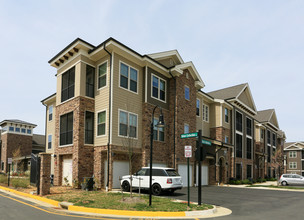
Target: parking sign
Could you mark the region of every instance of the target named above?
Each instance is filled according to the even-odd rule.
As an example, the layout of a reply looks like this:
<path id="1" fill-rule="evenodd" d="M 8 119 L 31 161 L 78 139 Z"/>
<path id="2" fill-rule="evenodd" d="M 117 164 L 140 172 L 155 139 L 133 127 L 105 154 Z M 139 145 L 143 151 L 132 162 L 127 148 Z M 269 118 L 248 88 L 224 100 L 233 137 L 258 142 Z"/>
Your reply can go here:
<path id="1" fill-rule="evenodd" d="M 191 158 L 192 156 L 192 146 L 185 146 L 185 158 Z"/>

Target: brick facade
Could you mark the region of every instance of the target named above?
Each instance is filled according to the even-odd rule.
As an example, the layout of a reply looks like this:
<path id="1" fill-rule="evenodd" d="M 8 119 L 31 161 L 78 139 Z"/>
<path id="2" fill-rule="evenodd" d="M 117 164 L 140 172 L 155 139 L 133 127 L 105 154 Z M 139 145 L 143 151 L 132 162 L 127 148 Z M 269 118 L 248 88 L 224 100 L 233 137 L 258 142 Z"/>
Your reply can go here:
<path id="1" fill-rule="evenodd" d="M 39 194 L 42 195 L 46 195 L 50 193 L 50 184 L 51 166 L 51 154 L 47 153 L 40 153 L 41 160 L 40 169 L 40 183 L 39 190 L 40 190 Z"/>
<path id="2" fill-rule="evenodd" d="M 2 144 L 1 161 L 4 162 L 4 167 L 3 171 L 8 172 L 7 158 L 12 158 L 14 157 L 13 153 L 19 148 L 20 148 L 20 155 L 17 156 L 19 157 L 31 155 L 32 149 L 32 136 L 26 135 L 14 134 L 10 133 L 6 133 L 1 135 Z"/>

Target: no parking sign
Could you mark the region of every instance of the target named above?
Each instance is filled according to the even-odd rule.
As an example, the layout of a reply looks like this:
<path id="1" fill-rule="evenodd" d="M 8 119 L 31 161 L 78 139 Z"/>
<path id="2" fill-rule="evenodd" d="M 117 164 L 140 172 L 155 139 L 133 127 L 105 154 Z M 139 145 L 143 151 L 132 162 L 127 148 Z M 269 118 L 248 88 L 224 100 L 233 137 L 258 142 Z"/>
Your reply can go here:
<path id="1" fill-rule="evenodd" d="M 192 146 L 185 146 L 185 158 L 191 158 L 192 156 Z"/>

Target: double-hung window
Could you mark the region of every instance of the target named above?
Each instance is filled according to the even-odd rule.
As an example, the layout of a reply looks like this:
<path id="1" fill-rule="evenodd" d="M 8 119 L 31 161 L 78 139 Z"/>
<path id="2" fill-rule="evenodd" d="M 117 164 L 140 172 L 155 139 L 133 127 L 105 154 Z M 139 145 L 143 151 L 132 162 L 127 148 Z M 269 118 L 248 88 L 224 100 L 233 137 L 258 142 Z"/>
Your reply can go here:
<path id="1" fill-rule="evenodd" d="M 106 62 L 102 64 L 98 67 L 98 89 L 99 89 L 106 86 L 107 74 L 107 62 Z"/>
<path id="2" fill-rule="evenodd" d="M 52 149 L 52 135 L 48 135 L 48 149 Z"/>
<path id="3" fill-rule="evenodd" d="M 95 75 L 95 68 L 91 67 L 93 66 L 87 65 L 86 66 L 86 96 L 93 98 L 94 98 L 94 85 L 95 79 L 94 81 Z"/>
<path id="4" fill-rule="evenodd" d="M 48 114 L 49 118 L 49 121 L 52 121 L 53 116 L 52 118 L 53 114 L 53 105 L 51 105 L 50 107 L 49 105 L 49 110 Z"/>
<path id="5" fill-rule="evenodd" d="M 226 108 L 224 109 L 225 113 L 225 122 L 228 123 L 229 123 L 229 110 Z"/>
<path id="6" fill-rule="evenodd" d="M 196 115 L 199 116 L 200 116 L 200 101 L 198 98 L 196 101 Z"/>
<path id="7" fill-rule="evenodd" d="M 166 101 L 166 81 L 154 75 L 152 75 L 152 97 L 163 101 Z"/>
<path id="8" fill-rule="evenodd" d="M 289 154 L 289 158 L 296 158 L 297 156 L 297 152 L 295 151 L 290 151 Z"/>
<path id="9" fill-rule="evenodd" d="M 272 135 L 273 141 L 272 145 L 275 146 L 276 146 L 276 134 L 274 132 Z"/>
<path id="10" fill-rule="evenodd" d="M 94 142 L 94 113 L 92 112 L 86 111 L 85 114 L 85 144 L 93 144 Z"/>
<path id="11" fill-rule="evenodd" d="M 73 67 L 67 71 L 66 72 L 62 74 L 62 81 L 61 98 L 61 102 L 65 101 L 73 97 L 74 97 L 74 93 L 75 79 L 75 67 Z"/>
<path id="12" fill-rule="evenodd" d="M 120 110 L 119 113 L 119 135 L 122 136 L 134 138 L 137 138 L 137 115 L 132 113 Z"/>
<path id="13" fill-rule="evenodd" d="M 99 112 L 97 118 L 97 136 L 105 135 L 106 129 L 106 111 L 101 111 L 103 112 Z"/>
<path id="14" fill-rule="evenodd" d="M 203 121 L 208 122 L 209 122 L 209 106 L 204 104 L 203 105 Z"/>
<path id="15" fill-rule="evenodd" d="M 121 87 L 134 92 L 137 93 L 138 72 L 137 70 L 123 63 L 120 63 L 120 87 Z"/>
<path id="16" fill-rule="evenodd" d="M 71 112 L 60 116 L 60 144 L 61 146 L 64 145 L 72 144 L 73 142 L 73 112 Z"/>
<path id="17" fill-rule="evenodd" d="M 153 129 L 154 129 L 153 132 L 154 132 L 153 135 L 153 139 L 156 140 L 160 141 L 164 141 L 164 128 L 159 128 L 155 126 L 158 124 L 158 119 L 154 118 L 154 120 L 153 124 L 154 122 L 153 126 L 154 124 Z"/>
<path id="18" fill-rule="evenodd" d="M 248 118 L 246 118 L 246 123 L 247 127 L 246 125 L 247 130 L 246 128 L 247 133 L 246 134 L 250 136 L 252 136 L 252 120 Z"/>
<path id="19" fill-rule="evenodd" d="M 186 100 L 190 100 L 190 88 L 187 86 L 184 87 L 185 98 Z"/>
<path id="20" fill-rule="evenodd" d="M 236 157 L 242 158 L 242 150 L 243 146 L 242 145 L 243 141 L 242 140 L 243 136 L 239 134 L 236 134 Z"/>
<path id="21" fill-rule="evenodd" d="M 184 134 L 190 133 L 189 132 L 189 125 L 188 124 L 184 124 Z"/>
<path id="22" fill-rule="evenodd" d="M 289 169 L 297 169 L 297 163 L 295 162 L 289 162 Z"/>

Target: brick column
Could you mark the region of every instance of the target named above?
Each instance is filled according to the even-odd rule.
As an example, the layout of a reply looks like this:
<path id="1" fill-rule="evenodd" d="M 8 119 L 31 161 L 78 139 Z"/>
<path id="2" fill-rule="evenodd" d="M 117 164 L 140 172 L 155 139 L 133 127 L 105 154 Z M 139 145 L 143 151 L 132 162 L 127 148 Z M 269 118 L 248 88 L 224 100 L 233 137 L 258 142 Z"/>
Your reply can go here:
<path id="1" fill-rule="evenodd" d="M 40 174 L 40 195 L 46 195 L 50 193 L 50 184 L 51 166 L 51 154 L 49 153 L 39 153 L 40 157 L 41 157 Z"/>

